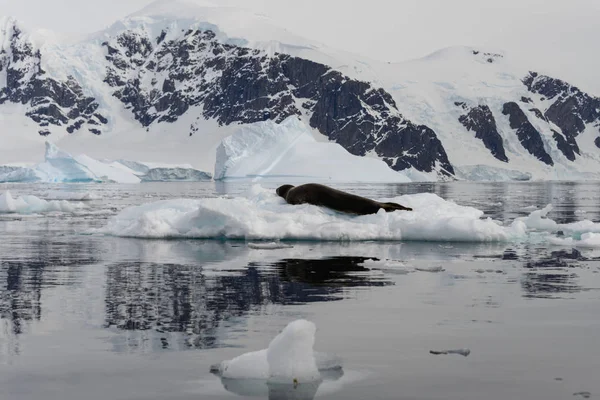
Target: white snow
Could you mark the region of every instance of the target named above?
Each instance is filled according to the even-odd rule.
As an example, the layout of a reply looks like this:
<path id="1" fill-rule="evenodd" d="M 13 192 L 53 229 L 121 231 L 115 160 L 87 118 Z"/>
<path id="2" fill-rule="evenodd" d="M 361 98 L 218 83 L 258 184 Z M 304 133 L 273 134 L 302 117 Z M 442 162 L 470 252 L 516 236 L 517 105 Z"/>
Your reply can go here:
<path id="1" fill-rule="evenodd" d="M 218 238 L 256 240 L 318 240 L 341 241 L 386 240 L 450 241 L 481 242 L 507 241 L 523 236 L 525 232 L 525 224 L 517 221 L 512 226 L 504 226 L 490 219 L 482 219 L 483 212 L 474 208 L 461 206 L 429 193 L 402 196 L 392 199 L 381 199 L 385 201 L 393 201 L 413 208 L 414 212 L 399 212 L 387 213 L 382 210 L 376 215 L 354 216 L 307 204 L 293 206 L 288 204 L 272 190 L 255 185 L 242 197 L 169 200 L 127 208 L 114 217 L 101 232 L 116 236 L 152 238 Z"/>
<path id="2" fill-rule="evenodd" d="M 405 175 L 393 170 L 383 161 L 373 158 L 354 156 L 338 144 L 318 142 L 313 136 L 309 128 L 295 116 L 290 116 L 279 125 L 272 121 L 261 122 L 245 126 L 223 140 L 217 149 L 214 178 L 218 180 L 248 178 L 256 180 L 267 178 L 283 178 L 287 181 L 309 179 L 319 181 L 325 180 L 343 182 L 411 182 Z"/>
<path id="3" fill-rule="evenodd" d="M 10 213 L 23 214 L 27 214 L 51 212 L 64 212 L 71 213 L 86 207 L 83 203 L 74 203 L 62 200 L 47 201 L 31 195 L 27 195 L 14 199 L 10 192 L 6 190 L 0 197 L 0 214 Z"/>
<path id="4" fill-rule="evenodd" d="M 217 367 L 212 369 L 217 370 L 223 378 L 232 379 L 257 379 L 266 380 L 271 383 L 278 383 L 295 384 L 321 381 L 321 377 L 313 348 L 315 339 L 316 327 L 312 322 L 304 320 L 297 320 L 287 325 L 271 342 L 267 349 L 243 354 L 231 360 L 224 361 Z M 319 356 L 321 364 L 330 369 L 329 357 Z"/>

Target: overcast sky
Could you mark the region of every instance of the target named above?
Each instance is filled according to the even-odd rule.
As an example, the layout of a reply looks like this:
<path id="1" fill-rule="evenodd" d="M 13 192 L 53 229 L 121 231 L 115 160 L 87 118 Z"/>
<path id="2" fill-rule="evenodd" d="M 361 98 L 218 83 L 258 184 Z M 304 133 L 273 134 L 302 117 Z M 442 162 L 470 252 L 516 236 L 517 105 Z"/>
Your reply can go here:
<path id="1" fill-rule="evenodd" d="M 423 56 L 441 48 L 454 45 L 486 46 L 492 50 L 505 50 L 509 55 L 524 61 L 534 69 L 556 74 L 600 95 L 600 0 L 343 0 L 210 0 L 216 4 L 240 6 L 271 17 L 275 22 L 300 35 L 341 49 L 386 61 L 399 61 Z M 60 32 L 90 32 L 99 30 L 120 18 L 141 8 L 152 1 L 145 0 L 0 0 L 0 15 L 13 15 L 32 27 L 46 28 Z"/>

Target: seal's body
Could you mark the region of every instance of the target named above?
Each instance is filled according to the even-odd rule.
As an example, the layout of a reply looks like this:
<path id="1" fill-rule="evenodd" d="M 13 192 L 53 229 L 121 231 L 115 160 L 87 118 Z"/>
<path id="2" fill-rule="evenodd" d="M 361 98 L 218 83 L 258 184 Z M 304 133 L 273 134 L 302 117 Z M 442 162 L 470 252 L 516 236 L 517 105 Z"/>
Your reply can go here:
<path id="1" fill-rule="evenodd" d="M 375 214 L 381 209 L 390 212 L 398 210 L 412 211 L 412 209 L 395 203 L 382 203 L 366 198 L 341 191 L 319 184 L 310 183 L 298 186 L 286 185 L 279 187 L 276 191 L 278 195 L 285 199 L 287 203 L 294 205 L 302 204 L 306 203 L 329 208 L 342 212 L 361 215 Z"/>

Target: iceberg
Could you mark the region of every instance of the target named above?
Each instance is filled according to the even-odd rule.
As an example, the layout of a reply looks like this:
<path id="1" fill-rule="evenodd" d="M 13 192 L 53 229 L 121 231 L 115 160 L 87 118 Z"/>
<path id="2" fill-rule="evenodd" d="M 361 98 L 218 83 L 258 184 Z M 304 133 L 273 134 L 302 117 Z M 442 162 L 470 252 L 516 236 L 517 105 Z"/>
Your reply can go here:
<path id="1" fill-rule="evenodd" d="M 284 178 L 288 181 L 309 179 L 319 181 L 358 182 L 411 182 L 407 176 L 393 170 L 384 162 L 375 158 L 354 156 L 337 143 L 318 142 L 313 136 L 309 128 L 295 116 L 291 116 L 279 124 L 272 121 L 260 122 L 243 126 L 232 135 L 223 139 L 217 149 L 214 176 L 214 180 Z"/>
<path id="2" fill-rule="evenodd" d="M 24 166 L 16 166 L 7 165 L 3 166 L 0 166 L 0 182 L 4 183 L 8 183 L 25 182 L 23 183 L 37 182 L 41 180 L 40 176 L 36 172 L 33 168 Z"/>
<path id="3" fill-rule="evenodd" d="M 315 339 L 316 327 L 312 322 L 305 320 L 297 320 L 287 325 L 271 342 L 267 349 L 246 353 L 211 367 L 211 371 L 225 379 L 246 380 L 251 379 L 262 380 L 277 384 L 291 384 L 296 385 L 304 383 L 318 382 L 322 381 L 321 370 L 342 369 L 339 359 L 320 353 L 315 353 L 313 349 Z"/>
<path id="4" fill-rule="evenodd" d="M 176 167 L 172 168 L 163 167 L 159 168 L 155 168 L 149 169 L 147 173 L 142 176 L 142 182 L 165 182 L 188 181 L 208 181 L 212 180 L 212 176 L 209 173 L 191 168 L 184 168 Z"/>
<path id="5" fill-rule="evenodd" d="M 16 166 L 10 165 L 0 166 L 0 182 L 47 182 L 58 183 L 91 182 L 134 183 L 157 181 L 202 181 L 211 180 L 211 174 L 195 169 L 188 165 L 178 165 L 158 164 L 121 160 L 117 161 L 105 160 L 100 161 L 83 154 L 74 156 L 60 149 L 50 142 L 46 142 L 45 162 L 32 166 Z"/>

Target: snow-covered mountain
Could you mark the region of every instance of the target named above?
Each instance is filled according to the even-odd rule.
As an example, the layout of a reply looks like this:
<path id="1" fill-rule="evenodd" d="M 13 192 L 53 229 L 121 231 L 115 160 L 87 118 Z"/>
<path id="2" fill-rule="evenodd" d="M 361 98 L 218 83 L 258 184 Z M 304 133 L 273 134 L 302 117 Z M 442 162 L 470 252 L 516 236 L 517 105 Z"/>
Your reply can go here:
<path id="1" fill-rule="evenodd" d="M 73 153 L 85 153 L 98 158 L 138 160 L 161 163 L 189 164 L 198 170 L 213 171 L 219 146 L 242 125 L 271 121 L 280 123 L 290 117 L 298 117 L 317 141 L 335 141 L 353 155 L 380 158 L 396 171 L 419 177 L 474 179 L 575 179 L 600 178 L 600 100 L 562 81 L 515 65 L 503 53 L 467 48 L 446 49 L 420 60 L 398 64 L 377 63 L 301 39 L 263 18 L 235 8 L 193 5 L 183 1 L 160 1 L 83 40 L 65 42 L 50 35 L 25 29 L 18 21 L 5 17 L 0 23 L 0 164 L 37 161 L 47 139 Z"/>

